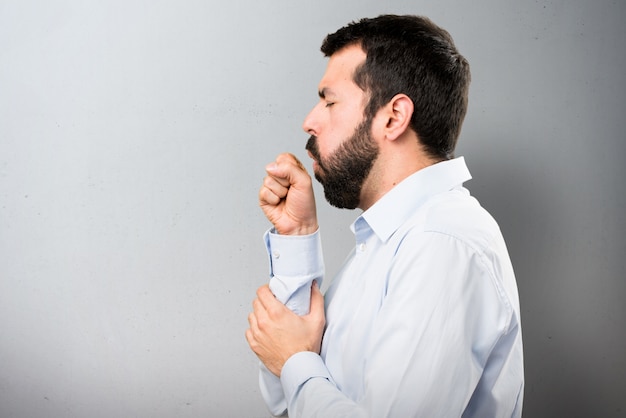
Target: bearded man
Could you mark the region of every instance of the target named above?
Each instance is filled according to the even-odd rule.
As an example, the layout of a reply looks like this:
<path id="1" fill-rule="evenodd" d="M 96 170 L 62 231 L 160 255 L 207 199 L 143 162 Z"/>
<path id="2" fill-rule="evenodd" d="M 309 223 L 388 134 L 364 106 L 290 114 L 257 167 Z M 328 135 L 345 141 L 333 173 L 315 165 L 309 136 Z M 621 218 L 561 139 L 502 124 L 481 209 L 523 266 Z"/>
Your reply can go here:
<path id="1" fill-rule="evenodd" d="M 470 78 L 469 65 L 447 32 L 424 17 L 386 15 L 351 23 L 326 37 L 321 50 L 329 59 L 327 69 L 318 87 L 319 101 L 304 121 L 303 128 L 310 136 L 306 146 L 313 161 L 313 171 L 331 205 L 342 208 L 363 210 L 351 226 L 356 245 L 323 296 L 318 288 L 325 272 L 311 178 L 303 166 L 292 154 L 282 154 L 266 167 L 267 175 L 259 192 L 260 206 L 273 226 L 264 236 L 271 262 L 270 283 L 258 289 L 246 334 L 247 341 L 261 361 L 260 382 L 262 394 L 272 414 L 288 413 L 292 417 L 521 417 L 524 382 L 519 298 L 512 265 L 499 226 L 462 184 L 471 178 L 463 158 L 453 156 L 466 112 Z"/>

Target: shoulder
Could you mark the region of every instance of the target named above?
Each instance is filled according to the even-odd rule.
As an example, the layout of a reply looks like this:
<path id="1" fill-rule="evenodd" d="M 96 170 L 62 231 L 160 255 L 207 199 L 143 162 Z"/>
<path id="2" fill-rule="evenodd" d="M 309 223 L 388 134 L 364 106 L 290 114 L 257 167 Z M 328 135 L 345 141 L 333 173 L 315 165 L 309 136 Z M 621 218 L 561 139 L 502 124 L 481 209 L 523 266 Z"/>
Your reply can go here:
<path id="1" fill-rule="evenodd" d="M 433 196 L 404 224 L 396 238 L 396 254 L 411 257 L 417 260 L 426 258 L 436 260 L 440 267 L 451 269 L 465 263 L 468 272 L 490 277 L 493 284 L 501 290 L 503 286 L 511 299 L 516 299 L 515 276 L 506 244 L 498 224 L 494 219 L 466 189 L 461 188 Z"/>
<path id="2" fill-rule="evenodd" d="M 396 247 L 396 254 L 413 254 L 416 258 L 433 257 L 443 262 L 447 259 L 450 264 L 456 262 L 453 258 L 458 257 L 462 252 L 464 258 L 472 259 L 474 263 L 481 264 L 490 274 L 501 275 L 497 272 L 503 270 L 497 265 L 504 264 L 510 264 L 508 253 L 504 239 L 497 223 L 494 219 L 466 189 L 460 188 L 433 196 L 418 209 L 401 227 L 394 238 Z"/>
<path id="3" fill-rule="evenodd" d="M 477 199 L 470 195 L 466 189 L 461 188 L 434 196 L 424 205 L 423 210 L 422 220 L 419 224 L 407 225 L 416 232 L 432 233 L 446 235 L 465 244 L 481 253 L 499 243 L 503 240 L 499 226 L 490 213 L 481 206 Z"/>
<path id="4" fill-rule="evenodd" d="M 514 272 L 505 242 L 498 225 L 494 219 L 466 189 L 461 188 L 434 196 L 425 203 L 403 226 L 395 237 L 395 260 L 400 268 L 395 272 L 410 278 L 412 271 L 421 271 L 429 277 L 438 277 L 436 281 L 447 289 L 460 288 L 469 285 L 484 289 L 489 288 L 495 290 L 494 297 L 501 301 L 507 312 L 519 310 Z M 418 284 L 419 280 L 408 280 Z M 460 283 L 466 283 L 462 286 L 456 286 Z"/>

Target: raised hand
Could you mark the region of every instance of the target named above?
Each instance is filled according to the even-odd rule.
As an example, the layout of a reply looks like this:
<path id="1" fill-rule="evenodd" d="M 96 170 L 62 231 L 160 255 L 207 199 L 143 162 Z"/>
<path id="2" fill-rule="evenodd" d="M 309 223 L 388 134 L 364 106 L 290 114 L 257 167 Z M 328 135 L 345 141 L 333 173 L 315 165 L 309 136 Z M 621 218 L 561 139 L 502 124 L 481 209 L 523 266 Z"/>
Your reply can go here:
<path id="1" fill-rule="evenodd" d="M 311 178 L 302 164 L 294 155 L 287 153 L 279 155 L 274 162 L 266 166 L 267 175 L 259 192 L 259 199 L 260 205 L 269 221 L 274 225 L 277 233 L 284 235 L 304 235 L 314 233 L 318 228 L 316 209 Z"/>

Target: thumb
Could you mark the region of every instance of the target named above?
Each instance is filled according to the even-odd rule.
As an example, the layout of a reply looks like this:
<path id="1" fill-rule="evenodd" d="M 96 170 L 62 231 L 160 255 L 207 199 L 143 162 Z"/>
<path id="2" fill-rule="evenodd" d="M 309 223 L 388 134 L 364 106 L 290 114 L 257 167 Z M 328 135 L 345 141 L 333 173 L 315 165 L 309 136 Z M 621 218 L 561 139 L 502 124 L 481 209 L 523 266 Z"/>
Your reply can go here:
<path id="1" fill-rule="evenodd" d="M 310 314 L 313 315 L 320 316 L 324 317 L 324 297 L 321 292 L 318 285 L 317 281 L 314 280 L 311 289 L 311 293 Z"/>

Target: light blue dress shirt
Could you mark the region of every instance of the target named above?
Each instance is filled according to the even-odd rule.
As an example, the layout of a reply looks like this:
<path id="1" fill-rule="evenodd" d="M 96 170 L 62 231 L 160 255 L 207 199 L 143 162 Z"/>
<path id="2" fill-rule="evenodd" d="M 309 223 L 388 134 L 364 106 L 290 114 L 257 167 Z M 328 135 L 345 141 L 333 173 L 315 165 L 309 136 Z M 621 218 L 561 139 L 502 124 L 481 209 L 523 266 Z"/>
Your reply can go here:
<path id="1" fill-rule="evenodd" d="M 471 177 L 462 157 L 420 170 L 393 188 L 351 225 L 357 243 L 325 294 L 326 325 L 321 353 L 304 352 L 293 355 L 283 367 L 280 380 L 261 365 L 260 384 L 262 394 L 271 412 L 279 416 L 288 408 L 290 417 L 521 417 L 524 382 L 519 300 L 514 273 L 502 235 L 496 223 L 462 185 Z M 300 314 L 308 312 L 311 280 L 321 280 L 324 268 L 319 233 L 300 237 L 282 236 L 268 231 L 265 238 L 270 258 L 270 287 L 278 299 Z"/>

